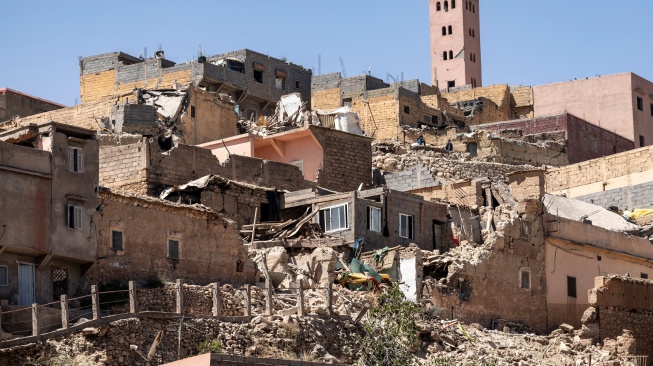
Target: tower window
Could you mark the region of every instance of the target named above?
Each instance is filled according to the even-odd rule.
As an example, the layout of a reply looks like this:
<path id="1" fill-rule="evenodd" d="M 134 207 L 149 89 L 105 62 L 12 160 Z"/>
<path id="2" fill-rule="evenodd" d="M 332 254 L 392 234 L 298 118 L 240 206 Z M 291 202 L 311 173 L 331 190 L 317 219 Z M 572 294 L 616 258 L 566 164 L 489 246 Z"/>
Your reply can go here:
<path id="1" fill-rule="evenodd" d="M 436 11 L 441 11 L 441 3 L 438 1 L 436 4 Z"/>
<path id="2" fill-rule="evenodd" d="M 643 98 L 639 97 L 637 97 L 637 109 L 641 111 L 643 111 Z"/>
<path id="3" fill-rule="evenodd" d="M 472 12 L 475 13 L 475 5 L 472 5 Z"/>
<path id="4" fill-rule="evenodd" d="M 449 6 L 448 1 L 444 1 L 444 11 L 448 11 Z"/>
<path id="5" fill-rule="evenodd" d="M 447 60 L 448 58 L 448 56 L 447 51 L 444 51 L 443 54 L 443 60 Z"/>
<path id="6" fill-rule="evenodd" d="M 449 59 L 453 59 L 453 53 L 450 49 L 449 54 Z"/>
<path id="7" fill-rule="evenodd" d="M 442 34 L 444 37 L 447 33 L 446 32 L 446 28 L 444 25 L 442 28 Z"/>
<path id="8" fill-rule="evenodd" d="M 450 24 L 448 27 L 448 34 L 451 35 L 452 33 L 452 27 Z"/>
<path id="9" fill-rule="evenodd" d="M 646 144 L 645 145 L 645 140 L 644 136 L 640 135 L 639 136 L 639 141 L 640 147 L 644 147 Z"/>
<path id="10" fill-rule="evenodd" d="M 468 1 L 465 1 L 466 10 L 469 10 L 469 6 L 467 5 L 469 5 Z"/>
<path id="11" fill-rule="evenodd" d="M 451 6 L 453 10 L 456 6 L 456 1 L 454 0 L 452 0 L 451 5 Z"/>
<path id="12" fill-rule="evenodd" d="M 476 30 L 472 29 L 472 37 L 475 38 L 475 31 Z"/>

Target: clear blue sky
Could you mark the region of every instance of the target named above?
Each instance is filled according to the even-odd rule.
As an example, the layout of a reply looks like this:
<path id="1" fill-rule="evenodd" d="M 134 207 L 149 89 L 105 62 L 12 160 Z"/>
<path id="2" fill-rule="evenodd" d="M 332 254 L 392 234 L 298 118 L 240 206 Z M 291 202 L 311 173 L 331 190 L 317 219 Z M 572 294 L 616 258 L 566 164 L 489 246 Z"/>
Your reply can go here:
<path id="1" fill-rule="evenodd" d="M 339 57 L 343 58 L 348 76 L 360 75 L 370 67 L 372 74 L 385 80 L 386 74 L 399 75 L 403 72 L 405 80 L 417 78 L 426 83 L 430 81 L 428 0 L 326 0 L 299 0 L 127 1 L 119 0 L 108 2 L 35 0 L 6 2 L 2 6 L 2 46 L 0 50 L 0 87 L 8 87 L 71 106 L 79 94 L 78 57 L 116 51 L 122 51 L 137 56 L 145 46 L 150 56 L 161 45 L 168 59 L 179 62 L 195 58 L 200 44 L 205 54 L 210 55 L 245 48 L 287 59 L 317 72 L 319 53 L 322 60 L 321 73 L 341 71 Z M 631 71 L 653 81 L 653 48 L 650 37 L 653 9 L 652 0 L 617 1 L 599 0 L 481 0 L 481 31 L 484 85 L 505 83 L 531 85 Z"/>

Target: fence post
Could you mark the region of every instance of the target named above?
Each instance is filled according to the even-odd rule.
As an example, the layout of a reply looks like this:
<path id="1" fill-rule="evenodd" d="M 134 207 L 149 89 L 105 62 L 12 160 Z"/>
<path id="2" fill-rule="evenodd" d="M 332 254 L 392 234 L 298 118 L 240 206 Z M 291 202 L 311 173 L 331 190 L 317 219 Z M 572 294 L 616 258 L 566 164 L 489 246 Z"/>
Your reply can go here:
<path id="1" fill-rule="evenodd" d="M 93 316 L 93 320 L 96 320 L 100 318 L 100 308 L 99 299 L 98 286 L 96 285 L 92 285 L 91 288 L 92 310 Z"/>
<path id="2" fill-rule="evenodd" d="M 266 296 L 266 314 L 264 315 L 270 316 L 273 314 L 273 310 L 272 291 L 272 285 L 270 279 L 268 279 L 270 278 L 266 279 L 266 292 L 265 290 Z"/>
<path id="3" fill-rule="evenodd" d="M 138 312 L 138 307 L 136 290 L 136 286 L 135 281 L 129 281 L 129 298 L 130 314 L 134 314 Z"/>
<path id="4" fill-rule="evenodd" d="M 303 284 L 303 280 L 299 278 L 298 283 L 298 291 L 297 306 L 298 316 L 302 317 L 305 315 L 304 306 L 304 301 Z"/>
<path id="5" fill-rule="evenodd" d="M 176 292 L 176 313 L 179 314 L 183 314 L 183 282 L 181 279 L 177 279 L 176 282 L 177 291 Z"/>
<path id="6" fill-rule="evenodd" d="M 39 336 L 40 334 L 39 324 L 38 313 L 38 305 L 36 304 L 32 304 L 32 335 L 35 336 Z"/>
<path id="7" fill-rule="evenodd" d="M 252 315 L 251 310 L 251 285 L 247 284 L 245 286 L 245 311 L 244 315 L 246 316 L 250 316 Z"/>
<path id="8" fill-rule="evenodd" d="M 61 303 L 61 315 L 62 329 L 67 329 L 69 326 L 69 315 L 68 317 L 69 308 L 67 296 L 66 294 L 62 294 L 60 297 Z"/>
<path id="9" fill-rule="evenodd" d="M 221 291 L 219 283 L 213 283 L 212 286 L 212 302 L 213 306 L 212 309 L 212 313 L 214 317 L 217 317 L 221 315 L 222 305 Z"/>
<path id="10" fill-rule="evenodd" d="M 327 315 L 332 316 L 333 314 L 333 293 L 332 284 L 330 281 L 326 286 L 326 309 Z"/>

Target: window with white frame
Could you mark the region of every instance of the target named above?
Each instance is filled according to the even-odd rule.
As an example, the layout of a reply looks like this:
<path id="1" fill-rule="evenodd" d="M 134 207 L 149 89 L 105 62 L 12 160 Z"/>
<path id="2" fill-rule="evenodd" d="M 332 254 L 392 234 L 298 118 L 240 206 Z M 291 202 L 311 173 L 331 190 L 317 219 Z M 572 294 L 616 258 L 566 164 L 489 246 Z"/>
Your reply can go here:
<path id="1" fill-rule="evenodd" d="M 414 239 L 414 217 L 411 215 L 399 214 L 399 237 L 409 239 Z"/>
<path id="2" fill-rule="evenodd" d="M 179 240 L 173 239 L 168 239 L 168 258 L 175 259 L 180 259 L 180 244 Z"/>
<path id="3" fill-rule="evenodd" d="M 344 204 L 342 205 L 325 208 L 320 210 L 318 216 L 318 222 L 325 232 L 331 232 L 339 230 L 343 230 L 348 228 L 348 204 Z"/>
<path id="4" fill-rule="evenodd" d="M 8 286 L 8 267 L 3 265 L 4 266 L 0 266 L 0 286 Z"/>
<path id="5" fill-rule="evenodd" d="M 69 147 L 69 171 L 74 172 L 83 172 L 83 156 L 82 149 L 78 147 Z"/>
<path id="6" fill-rule="evenodd" d="M 377 232 L 381 232 L 381 209 L 377 207 L 368 206 L 368 222 L 367 229 L 371 231 Z"/>
<path id="7" fill-rule="evenodd" d="M 68 228 L 82 230 L 82 207 L 80 206 L 69 204 L 67 207 L 67 224 Z"/>

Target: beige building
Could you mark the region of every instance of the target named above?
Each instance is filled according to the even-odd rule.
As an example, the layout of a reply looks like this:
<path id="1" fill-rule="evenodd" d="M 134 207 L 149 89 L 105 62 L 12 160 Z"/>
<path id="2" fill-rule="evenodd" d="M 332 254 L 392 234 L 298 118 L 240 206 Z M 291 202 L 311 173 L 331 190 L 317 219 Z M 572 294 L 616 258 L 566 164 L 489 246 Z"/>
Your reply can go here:
<path id="1" fill-rule="evenodd" d="M 74 295 L 80 284 L 80 279 L 96 259 L 97 190 L 98 182 L 98 142 L 93 131 L 51 122 L 43 125 L 24 127 L 0 133 L 0 213 L 0 300 L 8 300 L 10 304 L 25 305 L 58 301 L 61 294 Z"/>
<path id="2" fill-rule="evenodd" d="M 625 73 L 543 85 L 533 87 L 534 112 L 536 117 L 567 112 L 575 115 L 589 122 L 633 141 L 636 147 L 641 147 L 653 144 L 653 83 L 633 73 Z"/>
<path id="3" fill-rule="evenodd" d="M 432 83 L 442 89 L 448 89 L 468 85 L 475 87 L 482 86 L 480 14 L 479 0 L 429 0 L 430 29 L 432 70 Z"/>

